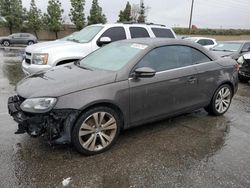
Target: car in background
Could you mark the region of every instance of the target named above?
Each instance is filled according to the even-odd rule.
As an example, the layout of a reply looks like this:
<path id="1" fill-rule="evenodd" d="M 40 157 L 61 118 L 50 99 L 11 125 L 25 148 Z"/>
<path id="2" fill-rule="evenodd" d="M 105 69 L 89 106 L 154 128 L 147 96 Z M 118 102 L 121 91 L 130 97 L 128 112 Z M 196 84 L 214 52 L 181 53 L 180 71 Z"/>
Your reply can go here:
<path id="1" fill-rule="evenodd" d="M 236 60 L 241 56 L 246 53 L 250 52 L 250 41 L 226 41 L 222 42 L 218 42 L 218 44 L 212 48 L 210 50 L 214 52 L 217 55 L 221 57 L 230 57 Z"/>
<path id="2" fill-rule="evenodd" d="M 197 43 L 208 49 L 212 48 L 213 47 L 217 44 L 216 40 L 212 38 L 198 37 L 186 37 L 188 38 L 184 38 L 184 40 L 189 40 Z"/>
<path id="3" fill-rule="evenodd" d="M 11 45 L 31 45 L 37 43 L 37 38 L 33 35 L 29 33 L 16 33 L 12 34 L 8 36 L 4 37 L 0 37 L 0 44 L 6 47 L 10 46 Z"/>
<path id="4" fill-rule="evenodd" d="M 250 80 L 250 53 L 248 53 L 238 58 L 237 62 L 238 62 L 240 66 L 238 76 L 239 76 L 239 80 L 242 82 L 249 82 Z"/>
<path id="5" fill-rule="evenodd" d="M 17 95 L 9 98 L 8 103 L 9 113 L 19 125 L 18 134 L 27 133 L 34 137 L 43 136 L 48 138 L 51 143 L 58 144 L 72 143 L 79 152 L 88 155 L 98 154 L 107 150 L 115 143 L 121 130 L 184 113 L 203 108 L 211 114 L 216 116 L 223 115 L 229 109 L 232 98 L 238 89 L 238 77 L 237 62 L 230 58 L 219 58 L 198 44 L 184 40 L 143 38 L 137 39 L 118 41 L 105 46 L 95 51 L 79 61 L 28 76 L 18 83 L 16 87 Z"/>
<path id="6" fill-rule="evenodd" d="M 158 37 L 169 38 L 176 38 L 174 31 L 170 28 L 163 25 L 154 24 L 150 23 L 149 24 L 119 23 L 114 24 L 101 24 L 91 25 L 86 27 L 80 31 L 71 35 L 60 40 L 45 42 L 29 46 L 25 50 L 25 58 L 22 64 L 22 69 L 25 74 L 31 74 L 40 71 L 45 71 L 50 69 L 53 67 L 82 59 L 82 58 L 106 44 L 120 40 L 135 38 L 154 38 Z"/>

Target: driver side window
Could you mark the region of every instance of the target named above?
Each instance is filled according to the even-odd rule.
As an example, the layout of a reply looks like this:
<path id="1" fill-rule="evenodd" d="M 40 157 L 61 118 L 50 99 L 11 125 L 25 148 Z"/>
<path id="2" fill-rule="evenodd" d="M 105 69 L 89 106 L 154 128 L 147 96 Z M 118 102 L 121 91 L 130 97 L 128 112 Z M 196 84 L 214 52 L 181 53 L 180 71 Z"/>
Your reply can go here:
<path id="1" fill-rule="evenodd" d="M 101 35 L 102 36 L 98 39 L 100 40 L 100 38 L 104 37 L 108 37 L 110 38 L 112 42 L 120 40 L 126 39 L 126 35 L 125 31 L 123 27 L 113 27 L 108 29 Z"/>
<path id="2" fill-rule="evenodd" d="M 135 69 L 143 67 L 149 67 L 153 69 L 157 72 L 188 66 L 192 65 L 211 61 L 206 55 L 196 49 L 187 46 L 177 45 L 171 45 L 173 46 L 169 46 L 159 47 L 151 51 L 146 55 L 143 58 L 136 66 Z"/>

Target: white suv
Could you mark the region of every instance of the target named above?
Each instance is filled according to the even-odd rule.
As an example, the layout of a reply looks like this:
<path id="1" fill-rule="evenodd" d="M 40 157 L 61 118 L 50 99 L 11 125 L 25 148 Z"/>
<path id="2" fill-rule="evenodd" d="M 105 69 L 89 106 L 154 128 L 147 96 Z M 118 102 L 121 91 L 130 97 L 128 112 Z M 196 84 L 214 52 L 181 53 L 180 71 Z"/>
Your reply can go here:
<path id="1" fill-rule="evenodd" d="M 32 74 L 36 72 L 49 69 L 56 66 L 75 61 L 82 58 L 106 44 L 112 42 L 125 39 L 148 37 L 155 38 L 155 37 L 172 38 L 177 38 L 173 30 L 163 25 L 151 24 L 133 24 L 129 23 L 129 24 L 118 23 L 116 24 L 101 24 L 91 25 L 86 27 L 80 31 L 72 34 L 64 38 L 55 41 L 39 43 L 34 45 L 28 46 L 25 50 L 25 57 L 22 64 L 22 68 L 25 74 Z"/>

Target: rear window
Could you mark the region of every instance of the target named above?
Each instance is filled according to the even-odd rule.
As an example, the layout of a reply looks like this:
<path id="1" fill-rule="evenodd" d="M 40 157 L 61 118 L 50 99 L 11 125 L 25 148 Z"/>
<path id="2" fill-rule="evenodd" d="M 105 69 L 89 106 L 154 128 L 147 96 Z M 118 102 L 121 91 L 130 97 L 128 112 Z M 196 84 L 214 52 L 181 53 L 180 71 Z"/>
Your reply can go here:
<path id="1" fill-rule="evenodd" d="M 131 34 L 131 38 L 139 38 L 150 37 L 146 29 L 141 27 L 130 27 L 129 29 Z"/>
<path id="2" fill-rule="evenodd" d="M 151 28 L 153 32 L 156 37 L 171 38 L 175 38 L 171 30 L 170 29 L 158 28 Z"/>

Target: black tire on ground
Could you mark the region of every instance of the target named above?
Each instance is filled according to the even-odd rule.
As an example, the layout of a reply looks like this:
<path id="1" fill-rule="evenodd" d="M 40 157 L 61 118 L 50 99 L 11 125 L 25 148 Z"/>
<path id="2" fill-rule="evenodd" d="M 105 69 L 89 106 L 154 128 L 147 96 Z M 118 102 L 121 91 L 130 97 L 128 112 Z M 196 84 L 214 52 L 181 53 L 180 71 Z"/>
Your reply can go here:
<path id="1" fill-rule="evenodd" d="M 10 46 L 10 42 L 7 40 L 3 40 L 2 43 L 2 45 L 6 47 Z"/>
<path id="2" fill-rule="evenodd" d="M 28 41 L 27 45 L 28 44 L 29 45 L 33 45 L 34 43 L 34 41 Z"/>
<path id="3" fill-rule="evenodd" d="M 122 124 L 121 119 L 118 114 L 114 109 L 108 107 L 102 106 L 98 106 L 100 107 L 95 107 L 90 109 L 81 115 L 74 126 L 71 134 L 72 138 L 72 142 L 75 147 L 77 151 L 85 155 L 93 155 L 101 153 L 109 149 L 116 141 L 119 135 Z M 79 136 L 80 132 L 84 136 Z M 101 123 L 95 123 L 99 121 Z M 92 137 L 92 141 L 90 141 L 91 139 Z"/>
<path id="4" fill-rule="evenodd" d="M 203 108 L 211 115 L 216 116 L 224 115 L 222 114 L 226 113 L 230 106 L 232 98 L 232 94 L 233 95 L 231 86 L 227 84 L 223 84 L 218 88 L 214 94 L 212 99 L 210 103 L 207 107 Z M 220 96 L 220 92 L 224 92 L 222 91 L 229 91 L 230 93 L 227 98 L 224 99 L 228 101 L 228 105 L 226 108 L 225 104 L 220 100 L 222 100 Z M 217 103 L 222 103 L 222 107 L 223 105 L 225 109 L 223 110 L 218 109 L 218 105 L 217 107 L 216 103 L 217 101 L 221 101 Z"/>

